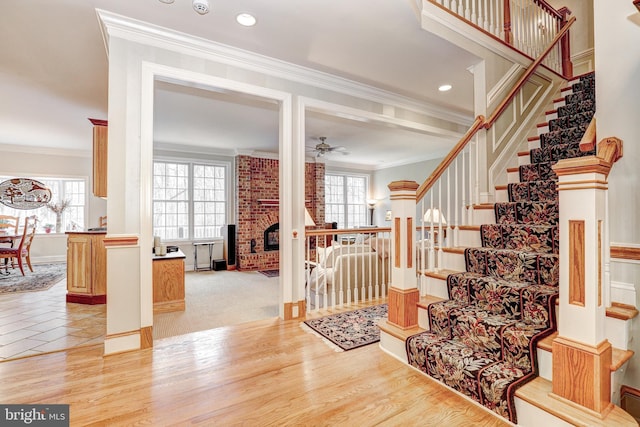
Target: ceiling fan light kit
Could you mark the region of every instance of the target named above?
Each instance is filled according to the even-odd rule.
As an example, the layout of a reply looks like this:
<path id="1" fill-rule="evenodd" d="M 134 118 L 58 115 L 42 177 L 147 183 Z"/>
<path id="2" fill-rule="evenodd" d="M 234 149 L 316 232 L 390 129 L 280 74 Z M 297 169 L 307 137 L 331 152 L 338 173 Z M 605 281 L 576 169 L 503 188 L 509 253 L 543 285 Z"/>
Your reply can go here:
<path id="1" fill-rule="evenodd" d="M 346 152 L 344 147 L 340 146 L 332 146 L 325 142 L 327 137 L 322 136 L 318 137 L 319 143 L 314 146 L 316 147 L 308 147 L 316 153 L 316 157 L 322 157 L 328 153 L 339 152 L 344 155 L 350 154 Z"/>

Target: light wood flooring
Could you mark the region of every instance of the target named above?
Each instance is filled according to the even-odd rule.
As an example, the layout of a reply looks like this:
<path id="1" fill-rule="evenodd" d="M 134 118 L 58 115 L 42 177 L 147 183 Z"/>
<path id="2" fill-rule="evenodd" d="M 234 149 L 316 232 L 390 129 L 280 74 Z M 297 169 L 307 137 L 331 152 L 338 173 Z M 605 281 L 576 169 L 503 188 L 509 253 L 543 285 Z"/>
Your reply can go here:
<path id="1" fill-rule="evenodd" d="M 386 354 L 375 344 L 345 352 L 336 352 L 314 335 L 302 330 L 298 321 L 270 319 L 156 340 L 152 349 L 102 357 L 102 346 L 88 347 L 0 363 L 0 403 L 71 404 L 71 426 L 175 425 L 240 426 L 457 426 L 503 426 L 507 423 Z"/>

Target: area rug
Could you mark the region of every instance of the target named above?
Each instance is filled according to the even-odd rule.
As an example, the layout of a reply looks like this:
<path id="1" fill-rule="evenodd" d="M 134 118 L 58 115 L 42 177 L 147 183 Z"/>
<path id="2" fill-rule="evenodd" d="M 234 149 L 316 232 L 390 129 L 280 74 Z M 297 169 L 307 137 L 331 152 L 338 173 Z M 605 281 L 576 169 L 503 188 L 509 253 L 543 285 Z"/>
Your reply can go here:
<path id="1" fill-rule="evenodd" d="M 327 316 L 306 321 L 300 324 L 305 325 L 314 332 L 335 345 L 340 349 L 344 351 L 350 350 L 374 343 L 380 341 L 380 330 L 377 323 L 388 315 L 387 303 L 351 311 Z"/>
<path id="2" fill-rule="evenodd" d="M 4 276 L 4 269 L 0 275 L 0 294 L 11 293 L 31 292 L 47 290 L 66 277 L 66 263 L 57 263 L 55 264 L 39 264 L 33 265 L 34 272 L 30 271 L 26 265 L 24 266 L 25 272 L 25 276 L 23 276 L 18 268 L 14 269 L 9 269 L 10 274 Z"/>
<path id="3" fill-rule="evenodd" d="M 279 270 L 275 269 L 276 270 L 265 270 L 257 271 L 267 277 L 279 277 Z"/>

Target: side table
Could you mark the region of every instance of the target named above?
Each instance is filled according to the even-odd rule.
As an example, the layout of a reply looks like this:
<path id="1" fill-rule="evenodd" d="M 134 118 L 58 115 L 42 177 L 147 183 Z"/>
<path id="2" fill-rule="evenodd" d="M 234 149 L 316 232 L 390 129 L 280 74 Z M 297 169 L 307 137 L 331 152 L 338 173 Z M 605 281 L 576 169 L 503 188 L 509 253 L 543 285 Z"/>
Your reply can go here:
<path id="1" fill-rule="evenodd" d="M 213 270 L 213 248 L 216 242 L 210 241 L 205 242 L 193 242 L 194 250 L 194 271 L 209 270 Z M 208 266 L 200 268 L 198 266 L 198 247 L 207 245 L 208 249 L 208 253 L 209 257 Z"/>

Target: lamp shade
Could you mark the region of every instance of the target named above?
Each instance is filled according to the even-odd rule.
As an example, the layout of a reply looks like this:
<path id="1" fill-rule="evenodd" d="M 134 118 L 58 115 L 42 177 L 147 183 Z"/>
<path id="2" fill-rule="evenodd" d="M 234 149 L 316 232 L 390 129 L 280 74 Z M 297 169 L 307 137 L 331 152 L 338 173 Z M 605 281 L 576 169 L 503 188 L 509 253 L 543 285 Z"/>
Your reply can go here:
<path id="1" fill-rule="evenodd" d="M 305 226 L 314 226 L 316 225 L 311 216 L 308 210 L 308 209 L 305 208 Z"/>
<path id="2" fill-rule="evenodd" d="M 431 208 L 433 209 L 428 209 L 425 213 L 423 217 L 423 222 L 426 223 L 430 223 L 446 225 L 447 224 L 446 219 L 442 213 L 436 208 Z"/>

